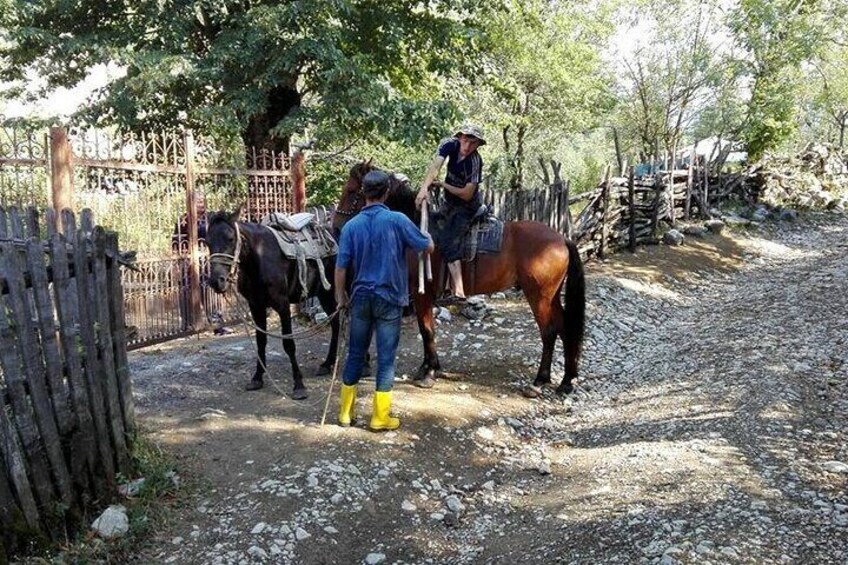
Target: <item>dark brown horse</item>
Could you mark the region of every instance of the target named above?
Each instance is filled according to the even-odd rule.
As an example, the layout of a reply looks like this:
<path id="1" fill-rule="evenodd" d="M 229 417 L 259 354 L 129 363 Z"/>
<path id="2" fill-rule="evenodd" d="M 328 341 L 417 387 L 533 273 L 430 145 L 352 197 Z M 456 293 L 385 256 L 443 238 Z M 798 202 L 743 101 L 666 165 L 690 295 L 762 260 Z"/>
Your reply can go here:
<path id="1" fill-rule="evenodd" d="M 210 254 L 209 284 L 214 291 L 222 294 L 228 290 L 232 278 L 237 272 L 237 290 L 247 300 L 256 329 L 256 340 L 258 357 L 254 375 L 245 388 L 251 390 L 262 389 L 266 363 L 267 325 L 268 307 L 273 308 L 279 314 L 283 336 L 293 333 L 290 305 L 301 300 L 302 288 L 298 275 L 297 261 L 288 259 L 283 253 L 275 237 L 267 227 L 254 223 L 238 221 L 239 211 L 232 214 L 218 212 L 210 216 L 206 239 Z M 334 288 L 326 289 L 322 286 L 317 266 L 310 260 L 306 281 L 308 297 L 317 296 L 324 311 L 330 316 L 336 311 Z M 283 339 L 284 349 L 290 359 L 294 384 L 292 398 L 307 399 L 307 393 L 296 357 L 296 347 L 293 338 Z M 317 375 L 330 374 L 335 362 L 339 329 L 339 317 L 334 315 L 331 320 L 332 334 L 327 358 L 319 367 Z M 324 258 L 324 269 L 332 286 L 335 266 L 335 255 Z"/>
<path id="2" fill-rule="evenodd" d="M 521 288 L 531 308 L 540 331 L 543 345 L 542 357 L 533 386 L 526 391 L 527 396 L 537 396 L 542 386 L 550 383 L 552 358 L 557 337 L 562 340 L 565 354 L 565 372 L 556 392 L 568 395 L 573 389 L 572 381 L 577 375 L 585 322 L 585 281 L 583 267 L 576 245 L 546 225 L 536 222 L 522 221 L 505 223 L 501 251 L 496 254 L 484 254 L 477 257 L 472 278 L 469 263 L 463 263 L 463 276 L 466 294 L 487 294 L 515 287 Z M 436 348 L 433 309 L 436 282 L 440 277 L 442 262 L 437 249 L 432 257 L 433 281 L 426 284 L 426 293 L 417 293 L 418 262 L 413 254 L 409 254 L 410 287 L 424 349 L 424 360 L 415 375 L 416 385 L 428 388 L 442 372 Z M 369 161 L 355 165 L 343 190 L 333 221 L 334 230 L 340 231 L 345 222 L 358 212 L 365 203 L 361 188 L 364 175 L 375 169 Z M 386 204 L 390 209 L 402 212 L 419 225 L 420 213 L 414 206 L 415 193 L 403 177 L 392 176 L 391 192 Z M 565 307 L 560 299 L 565 285 Z"/>

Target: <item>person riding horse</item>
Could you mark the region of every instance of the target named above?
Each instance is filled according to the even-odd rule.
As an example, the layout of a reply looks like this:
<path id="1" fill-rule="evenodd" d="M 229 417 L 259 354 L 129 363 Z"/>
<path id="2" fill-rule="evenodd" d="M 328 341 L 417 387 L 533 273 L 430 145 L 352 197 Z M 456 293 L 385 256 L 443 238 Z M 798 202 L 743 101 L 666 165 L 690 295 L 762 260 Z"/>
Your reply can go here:
<path id="1" fill-rule="evenodd" d="M 462 238 L 482 204 L 482 196 L 479 189 L 482 178 L 483 161 L 477 150 L 486 143 L 482 130 L 479 126 L 471 124 L 462 125 L 453 137 L 442 141 L 434 158 L 430 164 L 416 198 L 416 206 L 420 208 L 429 195 L 429 189 L 431 185 L 444 187 L 445 193 L 444 203 L 439 212 L 444 219 L 444 224 L 437 237 L 441 254 L 448 266 L 453 285 L 454 297 L 461 299 L 465 298 L 461 267 L 462 247 Z M 445 179 L 442 183 L 434 182 L 445 160 L 447 160 L 447 169 Z"/>

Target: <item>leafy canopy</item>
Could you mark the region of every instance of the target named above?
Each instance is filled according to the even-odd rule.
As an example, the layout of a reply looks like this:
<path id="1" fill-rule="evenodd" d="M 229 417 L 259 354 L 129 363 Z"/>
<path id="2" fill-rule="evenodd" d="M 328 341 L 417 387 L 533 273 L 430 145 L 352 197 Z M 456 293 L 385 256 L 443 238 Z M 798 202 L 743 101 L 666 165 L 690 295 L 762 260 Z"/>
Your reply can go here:
<path id="1" fill-rule="evenodd" d="M 479 33 L 478 2 L 467 0 L 433 0 L 414 2 L 399 0 L 241 0 L 134 0 L 39 2 L 1 0 L 11 4 L 0 16 L 0 29 L 5 29 L 9 43 L 0 49 L 3 66 L 0 79 L 19 79 L 26 68 L 35 67 L 50 87 L 75 85 L 97 63 L 116 63 L 126 67 L 126 75 L 103 90 L 84 114 L 90 122 L 114 124 L 135 130 L 186 127 L 218 136 L 237 135 L 260 146 L 274 138 L 287 141 L 294 133 L 306 133 L 328 143 L 377 136 L 409 141 L 433 136 L 444 121 L 455 118 L 456 108 L 445 95 L 445 78 L 464 71 L 474 54 Z"/>

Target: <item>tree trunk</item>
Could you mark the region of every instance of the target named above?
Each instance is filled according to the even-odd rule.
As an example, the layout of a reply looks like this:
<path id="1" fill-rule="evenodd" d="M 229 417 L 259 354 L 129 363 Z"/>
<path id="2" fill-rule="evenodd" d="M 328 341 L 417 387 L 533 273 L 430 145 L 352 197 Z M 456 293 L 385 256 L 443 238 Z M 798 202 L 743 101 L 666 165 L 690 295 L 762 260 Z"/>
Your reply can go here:
<path id="1" fill-rule="evenodd" d="M 296 88 L 296 80 L 292 79 L 289 84 L 275 86 L 268 94 L 264 111 L 256 113 L 248 118 L 248 123 L 242 133 L 242 137 L 246 146 L 254 148 L 258 151 L 265 150 L 288 155 L 290 147 L 290 138 L 272 135 L 271 130 L 284 118 L 300 108 L 302 98 Z"/>

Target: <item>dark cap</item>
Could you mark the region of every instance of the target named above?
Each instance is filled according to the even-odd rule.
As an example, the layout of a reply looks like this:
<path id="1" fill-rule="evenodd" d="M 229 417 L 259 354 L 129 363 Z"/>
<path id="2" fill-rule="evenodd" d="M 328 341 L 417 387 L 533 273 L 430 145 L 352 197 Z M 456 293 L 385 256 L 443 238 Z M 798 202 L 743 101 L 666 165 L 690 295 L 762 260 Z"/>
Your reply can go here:
<path id="1" fill-rule="evenodd" d="M 389 182 L 390 178 L 388 174 L 382 171 L 378 171 L 374 170 L 366 174 L 362 181 L 363 193 L 366 198 L 371 199 L 378 199 L 382 197 L 389 187 Z"/>

